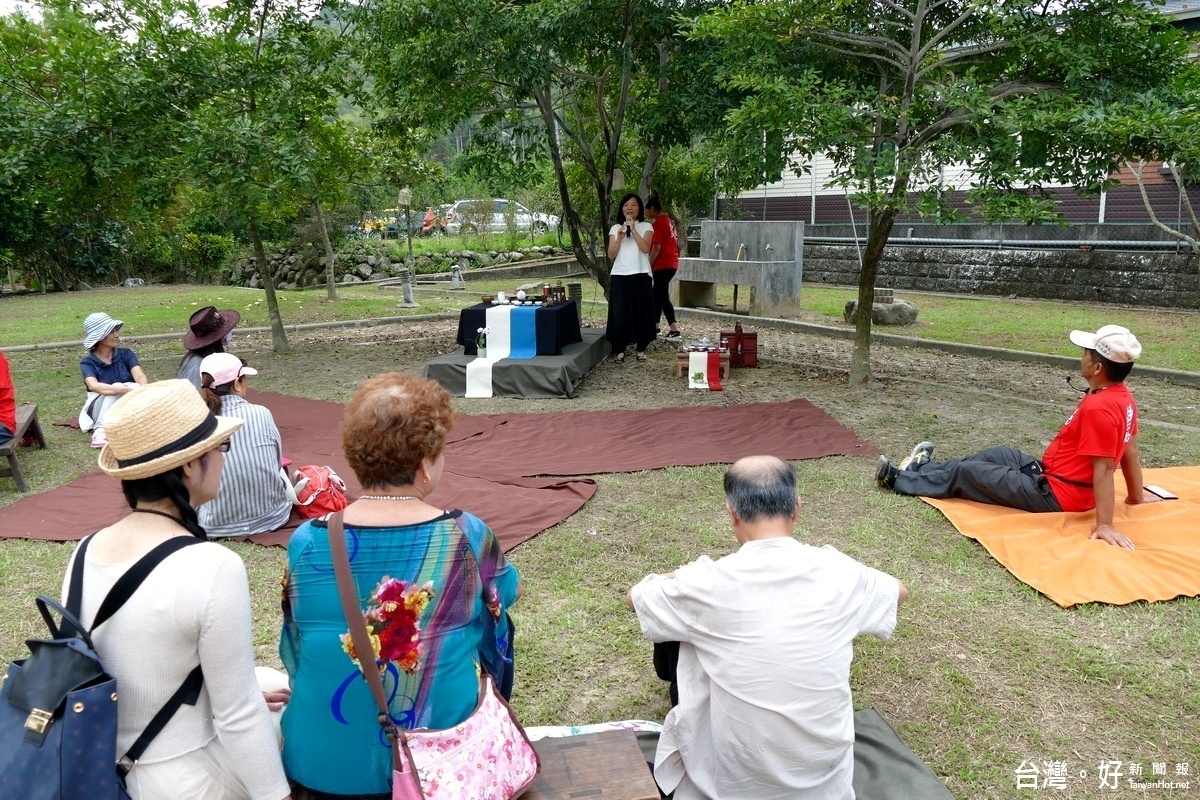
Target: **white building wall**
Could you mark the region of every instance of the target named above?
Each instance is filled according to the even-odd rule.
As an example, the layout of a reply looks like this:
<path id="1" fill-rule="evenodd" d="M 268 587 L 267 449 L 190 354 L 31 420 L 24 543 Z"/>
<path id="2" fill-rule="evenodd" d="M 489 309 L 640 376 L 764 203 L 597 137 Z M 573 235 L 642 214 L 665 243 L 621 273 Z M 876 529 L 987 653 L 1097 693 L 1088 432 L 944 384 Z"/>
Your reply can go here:
<path id="1" fill-rule="evenodd" d="M 831 183 L 834 165 L 828 156 L 821 155 L 801 162 L 798 168 L 785 170 L 780 180 L 742 192 L 736 198 L 748 200 L 765 197 L 838 196 L 845 194 L 844 188 Z M 946 191 L 969 190 L 977 180 L 976 174 L 966 163 L 946 166 L 942 171 L 942 186 Z M 1044 184 L 1046 188 L 1070 187 L 1065 183 Z M 925 187 L 921 184 L 914 184 L 914 191 Z"/>

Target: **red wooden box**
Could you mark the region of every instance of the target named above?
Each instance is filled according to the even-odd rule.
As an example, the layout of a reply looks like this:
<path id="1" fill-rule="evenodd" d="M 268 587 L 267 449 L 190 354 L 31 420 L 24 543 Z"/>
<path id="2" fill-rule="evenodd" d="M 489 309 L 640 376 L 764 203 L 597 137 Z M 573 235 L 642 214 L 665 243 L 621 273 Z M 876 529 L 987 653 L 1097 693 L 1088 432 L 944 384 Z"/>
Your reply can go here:
<path id="1" fill-rule="evenodd" d="M 758 345 L 757 332 L 743 330 L 739 323 L 733 331 L 724 331 L 720 332 L 720 338 L 728 341 L 731 366 L 735 368 L 744 367 L 758 367 Z"/>

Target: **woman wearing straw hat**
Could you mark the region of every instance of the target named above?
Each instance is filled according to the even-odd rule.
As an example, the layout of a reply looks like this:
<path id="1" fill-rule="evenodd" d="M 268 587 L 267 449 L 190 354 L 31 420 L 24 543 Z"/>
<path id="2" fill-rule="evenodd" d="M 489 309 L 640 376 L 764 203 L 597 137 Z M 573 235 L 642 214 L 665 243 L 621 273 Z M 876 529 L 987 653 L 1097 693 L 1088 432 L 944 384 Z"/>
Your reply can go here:
<path id="1" fill-rule="evenodd" d="M 211 354 L 225 352 L 225 345 L 232 339 L 232 332 L 240 320 L 240 314 L 234 310 L 219 310 L 212 306 L 207 306 L 193 313 L 189 319 L 189 331 L 183 336 L 183 343 L 188 352 L 180 362 L 176 377 L 188 380 L 199 390 L 202 386 L 200 366 L 201 359 Z"/>
<path id="2" fill-rule="evenodd" d="M 81 430 L 93 432 L 91 443 L 93 447 L 102 448 L 107 442 L 103 418 L 109 409 L 121 396 L 149 381 L 133 351 L 119 346 L 121 342 L 119 332 L 125 323 L 102 312 L 90 314 L 84 321 L 85 335 L 83 345 L 89 354 L 81 360 L 80 368 L 88 394 L 78 420 Z"/>
<path id="3" fill-rule="evenodd" d="M 118 750 L 125 753 L 198 663 L 204 675 L 197 703 L 181 705 L 127 775 L 132 800 L 207 800 L 288 798 L 291 794 L 281 766 L 278 741 L 266 701 L 282 701 L 282 696 L 264 697 L 255 678 L 249 591 L 245 568 L 239 556 L 217 544 L 204 542 L 166 556 L 120 609 L 91 633 L 104 664 L 119 682 Z M 90 537 L 81 565 L 73 554 L 62 589 L 66 597 L 74 570 L 83 569 L 81 621 L 90 627 L 107 592 L 135 562 L 161 544 L 177 537 L 206 537 L 194 509 L 216 496 L 229 439 L 243 422 L 213 415 L 195 390 L 184 380 L 153 383 L 128 393 L 112 406 L 106 417 L 108 441 L 98 457 L 101 469 L 121 482 L 131 513 Z"/>
<path id="4" fill-rule="evenodd" d="M 203 386 L 201 394 L 211 411 L 245 423 L 232 439 L 232 447 L 226 461 L 218 496 L 199 509 L 200 522 L 211 537 L 250 535 L 274 530 L 284 525 L 290 517 L 293 505 L 281 472 L 282 440 L 271 411 L 264 406 L 250 403 L 247 399 L 247 376 L 257 375 L 257 370 L 246 366 L 244 360 L 230 353 L 215 353 L 205 357 L 200 365 Z"/>

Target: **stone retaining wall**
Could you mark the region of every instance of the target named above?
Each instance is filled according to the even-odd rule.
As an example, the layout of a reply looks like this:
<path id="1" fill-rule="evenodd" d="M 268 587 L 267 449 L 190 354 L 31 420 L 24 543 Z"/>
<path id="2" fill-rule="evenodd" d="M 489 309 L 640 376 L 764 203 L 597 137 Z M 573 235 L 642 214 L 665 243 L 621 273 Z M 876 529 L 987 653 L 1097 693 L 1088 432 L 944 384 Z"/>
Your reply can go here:
<path id="1" fill-rule="evenodd" d="M 1054 251 L 998 250 L 904 246 L 889 246 L 884 253 L 876 285 L 895 289 L 1080 301 L 1200 309 L 1200 266 L 1194 257 L 1169 253 L 1146 254 L 1072 250 Z M 805 244 L 804 251 L 804 280 L 811 282 L 854 286 L 858 281 L 858 258 L 853 246 Z"/>
<path id="2" fill-rule="evenodd" d="M 514 251 L 494 251 L 450 250 L 443 253 L 420 255 L 409 258 L 391 258 L 382 247 L 375 253 L 338 253 L 335 276 L 340 284 L 382 280 L 398 276 L 403 269 L 410 269 L 418 274 L 448 272 L 454 264 L 464 264 L 467 271 L 499 264 L 523 264 L 562 256 L 565 252 L 561 247 L 537 246 Z M 312 247 L 282 248 L 269 256 L 277 289 L 294 290 L 324 285 L 326 278 L 324 253 Z M 238 259 L 224 271 L 225 283 L 261 289 L 262 277 L 254 257 Z"/>

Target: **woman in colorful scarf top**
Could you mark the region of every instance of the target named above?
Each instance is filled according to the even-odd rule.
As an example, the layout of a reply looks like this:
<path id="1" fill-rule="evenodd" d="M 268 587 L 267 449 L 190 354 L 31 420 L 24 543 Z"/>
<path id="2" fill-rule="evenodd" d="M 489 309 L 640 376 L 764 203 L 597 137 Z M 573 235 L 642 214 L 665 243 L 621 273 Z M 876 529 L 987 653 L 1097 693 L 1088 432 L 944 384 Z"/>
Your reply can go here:
<path id="1" fill-rule="evenodd" d="M 344 452 L 365 493 L 344 511 L 345 535 L 355 585 L 376 647 L 391 716 L 399 727 L 452 727 L 467 718 L 476 707 L 480 670 L 487 669 L 499 686 L 511 656 L 507 609 L 519 596 L 518 570 L 507 562 L 493 533 L 481 520 L 463 511 L 445 511 L 427 501 L 442 479 L 444 444 L 455 415 L 448 394 L 435 382 L 401 373 L 387 373 L 365 381 L 347 403 L 342 428 Z M 355 654 L 338 596 L 324 519 L 302 524 L 289 543 L 280 654 L 291 678 L 292 696 L 283 717 L 285 770 L 312 798 L 390 798 L 391 752 L 378 721 L 379 712 L 357 664 L 370 668 L 373 660 Z"/>

